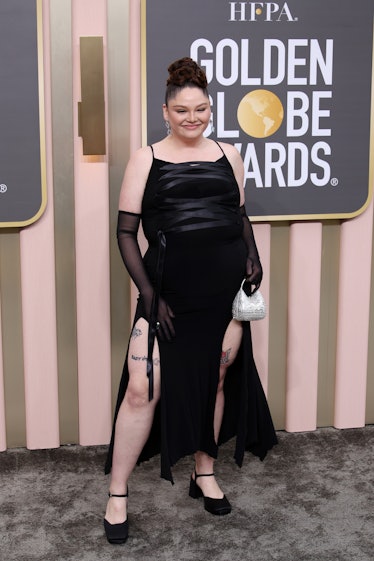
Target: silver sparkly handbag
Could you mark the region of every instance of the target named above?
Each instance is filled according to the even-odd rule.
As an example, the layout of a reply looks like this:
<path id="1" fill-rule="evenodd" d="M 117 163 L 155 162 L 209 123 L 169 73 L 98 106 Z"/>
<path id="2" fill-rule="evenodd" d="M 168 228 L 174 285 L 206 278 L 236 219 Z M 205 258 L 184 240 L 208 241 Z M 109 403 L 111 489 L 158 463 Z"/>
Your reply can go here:
<path id="1" fill-rule="evenodd" d="M 249 297 L 242 288 L 246 279 L 243 279 L 239 290 L 234 299 L 232 307 L 232 312 L 233 318 L 239 321 L 251 321 L 263 319 L 266 315 L 266 305 L 263 297 L 260 291 L 258 290 L 251 295 Z"/>

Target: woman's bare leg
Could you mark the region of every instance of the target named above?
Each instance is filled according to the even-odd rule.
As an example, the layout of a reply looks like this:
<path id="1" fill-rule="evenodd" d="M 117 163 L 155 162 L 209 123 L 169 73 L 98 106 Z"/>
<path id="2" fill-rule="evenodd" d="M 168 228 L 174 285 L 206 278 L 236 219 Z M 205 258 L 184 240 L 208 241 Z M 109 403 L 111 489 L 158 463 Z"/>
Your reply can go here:
<path id="1" fill-rule="evenodd" d="M 224 382 L 227 370 L 234 360 L 239 349 L 242 337 L 242 326 L 240 322 L 232 320 L 227 329 L 223 340 L 220 367 L 220 372 L 214 417 L 214 429 L 215 439 L 217 442 L 221 426 L 224 409 L 224 391 L 223 393 Z M 213 498 L 222 498 L 224 494 L 218 484 L 214 477 L 198 478 L 198 485 L 202 490 L 204 495 Z M 208 474 L 214 472 L 214 459 L 203 452 L 199 451 L 195 455 L 195 468 L 197 474 Z"/>
<path id="2" fill-rule="evenodd" d="M 152 425 L 155 407 L 160 395 L 160 365 L 158 344 L 155 339 L 153 356 L 154 376 L 154 399 L 149 403 L 148 394 L 149 385 L 146 373 L 146 363 L 148 348 L 148 323 L 141 317 L 134 327 L 130 341 L 128 358 L 129 378 L 128 386 L 116 420 L 115 435 L 110 483 L 110 492 L 114 494 L 126 494 L 128 480 L 136 464 L 138 458 L 149 435 Z M 105 518 L 110 524 L 122 523 L 127 517 L 127 499 L 112 497 L 108 501 Z"/>

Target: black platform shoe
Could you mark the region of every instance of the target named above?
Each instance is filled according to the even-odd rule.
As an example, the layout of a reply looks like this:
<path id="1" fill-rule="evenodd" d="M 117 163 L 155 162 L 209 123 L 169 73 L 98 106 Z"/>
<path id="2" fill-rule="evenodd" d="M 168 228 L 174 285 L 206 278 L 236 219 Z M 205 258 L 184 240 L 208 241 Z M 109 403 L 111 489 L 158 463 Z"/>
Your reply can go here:
<path id="1" fill-rule="evenodd" d="M 195 499 L 202 497 L 204 498 L 204 508 L 212 514 L 217 515 L 225 515 L 231 513 L 231 506 L 228 500 L 225 495 L 220 499 L 205 497 L 200 487 L 198 486 L 196 481 L 198 477 L 205 477 L 214 476 L 214 473 L 208 474 L 197 474 L 195 470 L 195 479 L 191 476 L 189 494 L 189 496 Z"/>
<path id="2" fill-rule="evenodd" d="M 104 517 L 104 527 L 107 539 L 109 543 L 114 544 L 124 544 L 128 537 L 128 522 L 127 518 L 124 522 L 116 524 L 110 524 Z M 111 497 L 128 498 L 128 493 L 121 495 L 108 493 L 109 498 Z"/>

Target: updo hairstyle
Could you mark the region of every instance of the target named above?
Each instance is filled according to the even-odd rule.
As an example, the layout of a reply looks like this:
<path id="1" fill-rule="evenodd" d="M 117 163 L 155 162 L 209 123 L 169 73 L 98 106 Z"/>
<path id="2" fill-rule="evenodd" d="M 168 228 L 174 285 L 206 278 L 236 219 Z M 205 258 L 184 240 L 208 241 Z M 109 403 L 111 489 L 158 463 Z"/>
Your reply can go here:
<path id="1" fill-rule="evenodd" d="M 186 87 L 197 87 L 201 89 L 206 97 L 208 97 L 207 85 L 208 84 L 205 72 L 202 69 L 194 60 L 188 57 L 184 57 L 170 64 L 168 68 L 169 76 L 166 83 L 165 104 L 168 105 L 168 101 L 176 96 L 180 91 Z"/>

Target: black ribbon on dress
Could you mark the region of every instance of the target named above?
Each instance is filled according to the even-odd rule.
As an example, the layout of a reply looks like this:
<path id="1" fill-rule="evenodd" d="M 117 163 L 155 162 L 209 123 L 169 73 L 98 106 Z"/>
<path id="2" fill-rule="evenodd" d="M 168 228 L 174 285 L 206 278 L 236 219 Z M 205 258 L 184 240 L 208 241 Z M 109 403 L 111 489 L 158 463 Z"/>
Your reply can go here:
<path id="1" fill-rule="evenodd" d="M 166 239 L 164 234 L 162 231 L 158 231 L 158 255 L 156 271 L 156 285 L 152 300 L 148 336 L 147 376 L 149 381 L 149 401 L 153 400 L 154 392 L 153 352 L 154 342 L 157 331 L 157 315 L 162 279 L 162 275 L 166 250 Z"/>

